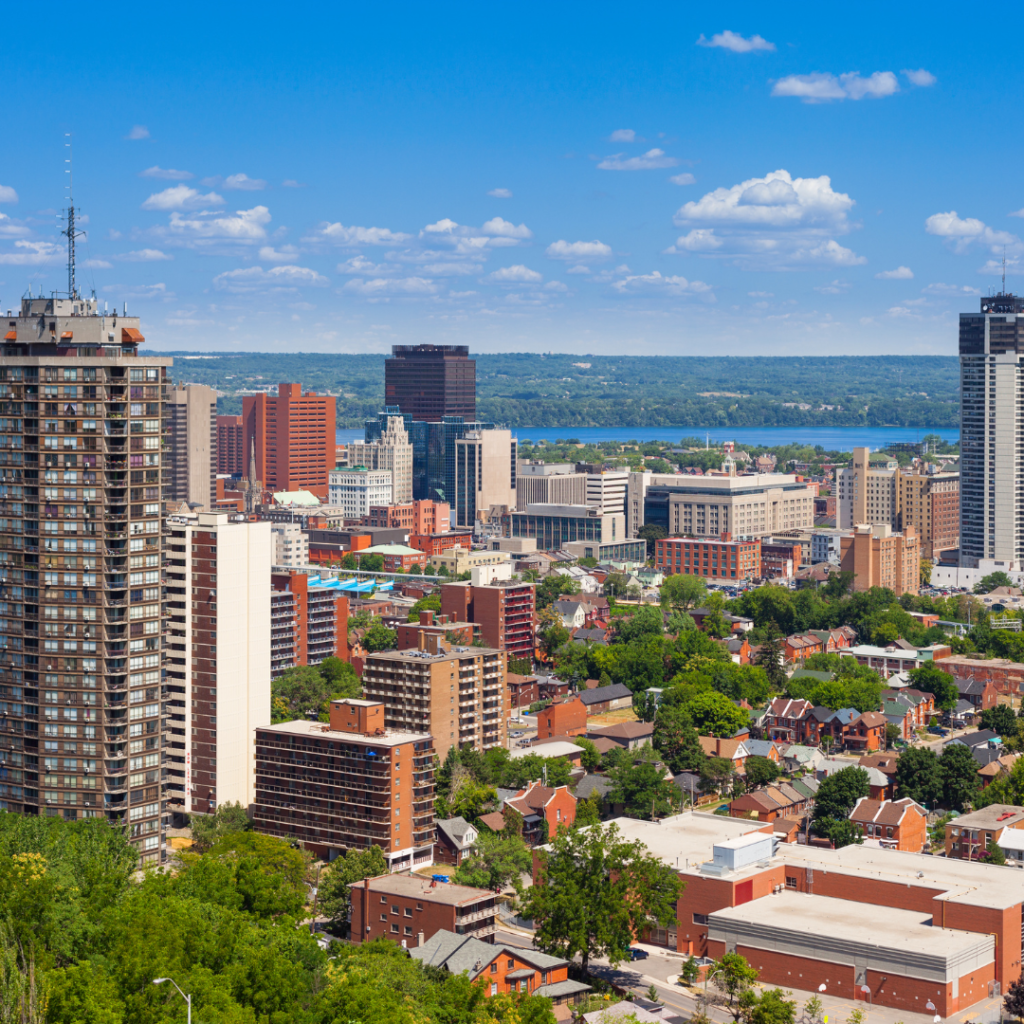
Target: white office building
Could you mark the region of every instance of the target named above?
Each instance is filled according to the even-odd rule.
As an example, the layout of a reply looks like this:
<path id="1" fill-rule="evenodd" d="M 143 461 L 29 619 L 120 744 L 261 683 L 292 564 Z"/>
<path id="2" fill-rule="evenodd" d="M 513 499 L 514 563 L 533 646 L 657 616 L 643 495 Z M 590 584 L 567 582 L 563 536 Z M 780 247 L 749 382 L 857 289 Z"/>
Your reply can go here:
<path id="1" fill-rule="evenodd" d="M 390 470 L 376 470 L 361 466 L 331 470 L 329 474 L 329 504 L 344 510 L 346 518 L 354 519 L 369 516 L 370 506 L 385 506 L 393 504 L 392 474 Z"/>

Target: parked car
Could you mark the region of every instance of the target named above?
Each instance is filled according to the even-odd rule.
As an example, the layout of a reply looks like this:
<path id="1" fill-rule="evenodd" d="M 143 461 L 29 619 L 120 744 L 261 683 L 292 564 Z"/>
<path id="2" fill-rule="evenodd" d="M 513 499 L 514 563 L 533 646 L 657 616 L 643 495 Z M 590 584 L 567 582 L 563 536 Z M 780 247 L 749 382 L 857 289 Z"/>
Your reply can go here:
<path id="1" fill-rule="evenodd" d="M 632 961 L 647 959 L 650 954 L 646 951 L 637 947 L 629 947 L 627 951 L 629 955 L 629 959 Z"/>

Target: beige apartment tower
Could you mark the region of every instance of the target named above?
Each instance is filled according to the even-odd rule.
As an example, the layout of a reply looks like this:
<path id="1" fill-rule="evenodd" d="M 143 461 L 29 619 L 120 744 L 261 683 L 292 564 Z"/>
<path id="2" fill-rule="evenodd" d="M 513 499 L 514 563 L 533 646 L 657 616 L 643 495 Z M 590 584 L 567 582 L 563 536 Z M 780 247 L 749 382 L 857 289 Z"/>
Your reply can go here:
<path id="1" fill-rule="evenodd" d="M 386 728 L 432 735 L 438 758 L 443 762 L 450 747 L 471 748 L 481 751 L 506 744 L 506 722 L 510 709 L 505 652 L 493 649 L 450 645 L 439 636 L 420 633 L 422 649 L 375 653 L 367 656 L 362 679 L 365 699 L 384 703 Z"/>
<path id="2" fill-rule="evenodd" d="M 477 521 L 478 515 L 497 505 L 510 509 L 515 508 L 517 489 L 517 444 L 509 430 L 487 429 L 470 431 L 454 441 L 455 457 L 455 471 L 454 475 L 455 497 L 451 510 L 453 526 L 472 527 Z"/>
<path id="3" fill-rule="evenodd" d="M 169 808 L 179 815 L 214 812 L 218 805 L 236 801 L 246 808 L 254 801 L 255 763 L 255 729 L 270 725 L 271 691 L 271 568 L 273 544 L 270 522 L 251 522 L 242 516 L 224 513 L 201 513 L 191 516 L 169 516 L 166 563 L 167 689 L 172 703 L 165 756 Z"/>
<path id="4" fill-rule="evenodd" d="M 841 570 L 854 572 L 853 591 L 860 592 L 876 587 L 889 588 L 898 597 L 905 593 L 918 594 L 920 589 L 920 549 L 919 540 L 913 527 L 907 527 L 903 533 L 893 533 L 888 525 L 861 524 L 849 535 L 841 538 Z"/>
<path id="5" fill-rule="evenodd" d="M 218 468 L 218 430 L 216 410 L 217 395 L 215 390 L 203 385 L 178 383 L 167 390 L 167 463 L 164 494 L 165 500 L 177 503 L 184 502 L 207 511 L 211 510 L 216 494 L 216 479 Z"/>
<path id="6" fill-rule="evenodd" d="M 389 416 L 385 427 L 378 439 L 370 443 L 356 442 L 349 443 L 347 458 L 349 467 L 363 466 L 371 470 L 387 470 L 391 471 L 392 493 L 390 504 L 410 504 L 413 500 L 413 448 L 402 416 Z"/>

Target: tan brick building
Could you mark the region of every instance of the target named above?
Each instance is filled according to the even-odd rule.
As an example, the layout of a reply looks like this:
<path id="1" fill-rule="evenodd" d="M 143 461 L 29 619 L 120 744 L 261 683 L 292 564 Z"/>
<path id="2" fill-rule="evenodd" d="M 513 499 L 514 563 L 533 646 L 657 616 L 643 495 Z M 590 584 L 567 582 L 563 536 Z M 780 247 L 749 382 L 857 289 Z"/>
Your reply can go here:
<path id="1" fill-rule="evenodd" d="M 852 534 L 841 540 L 841 570 L 855 573 L 853 591 L 866 591 L 874 587 L 890 588 L 898 597 L 906 592 L 917 594 L 920 588 L 920 544 L 915 530 L 911 525 L 902 533 L 893 533 L 890 526 L 865 524 L 857 526 Z"/>
<path id="2" fill-rule="evenodd" d="M 506 744 L 506 721 L 510 711 L 505 652 L 487 648 L 451 646 L 439 636 L 421 633 L 422 649 L 380 652 L 367 656 L 362 678 L 365 698 L 384 703 L 386 728 L 429 733 L 434 739 L 437 756 L 444 761 L 451 746 L 482 751 Z"/>
<path id="3" fill-rule="evenodd" d="M 942 551 L 959 548 L 960 481 L 958 472 L 931 474 L 897 474 L 897 517 L 893 527 L 903 531 L 909 526 L 913 526 L 919 538 L 922 557 L 930 559 L 937 557 Z"/>

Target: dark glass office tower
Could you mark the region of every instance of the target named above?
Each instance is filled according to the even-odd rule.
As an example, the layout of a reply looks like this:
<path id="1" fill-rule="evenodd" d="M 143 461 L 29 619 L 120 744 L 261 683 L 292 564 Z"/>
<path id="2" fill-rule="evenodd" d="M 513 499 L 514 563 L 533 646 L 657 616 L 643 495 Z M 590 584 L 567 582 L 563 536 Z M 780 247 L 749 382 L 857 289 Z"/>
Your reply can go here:
<path id="1" fill-rule="evenodd" d="M 959 339 L 961 406 L 960 511 L 960 565 L 977 568 L 983 560 L 998 563 L 991 568 L 1016 568 L 1024 558 L 1024 298 L 1002 293 L 980 299 L 980 312 L 960 314 Z"/>
<path id="2" fill-rule="evenodd" d="M 385 406 L 396 407 L 416 421 L 440 422 L 446 417 L 459 417 L 467 421 L 475 421 L 475 360 L 469 359 L 468 346 L 447 346 L 424 344 L 413 346 L 393 345 L 392 355 L 385 363 Z"/>

